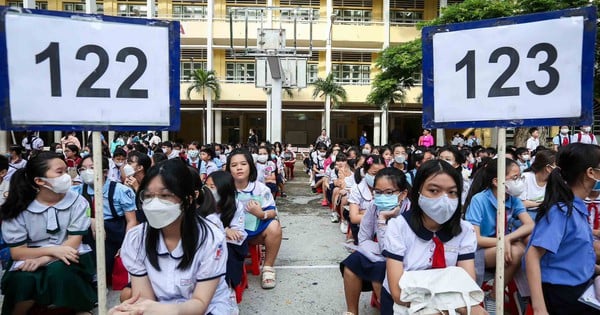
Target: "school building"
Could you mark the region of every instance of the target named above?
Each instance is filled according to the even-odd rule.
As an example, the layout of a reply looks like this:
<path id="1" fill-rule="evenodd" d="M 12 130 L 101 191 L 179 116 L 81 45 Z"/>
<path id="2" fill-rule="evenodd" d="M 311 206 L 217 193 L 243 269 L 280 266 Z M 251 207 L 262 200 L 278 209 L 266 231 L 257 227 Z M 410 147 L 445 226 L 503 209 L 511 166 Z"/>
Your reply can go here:
<path id="1" fill-rule="evenodd" d="M 265 8 L 301 8 L 304 16 L 295 20 L 299 30 L 295 41 L 298 53 L 307 54 L 312 33 L 312 52 L 308 58 L 306 71 L 308 87 L 283 93 L 281 130 L 282 140 L 297 145 L 305 145 L 314 141 L 325 126 L 330 126 L 328 133 L 334 142 L 357 143 L 362 130 L 366 130 L 371 141 L 376 144 L 400 141 L 409 143 L 421 134 L 421 87 L 417 86 L 409 91 L 404 104 L 392 104 L 387 113 L 365 102 L 376 73 L 375 62 L 382 49 L 415 39 L 421 35 L 415 24 L 437 17 L 441 6 L 463 1 L 453 0 L 190 0 L 186 1 L 174 0 L 141 1 L 129 0 L 96 0 L 97 13 L 130 17 L 154 16 L 160 19 L 175 19 L 181 21 L 181 106 L 182 123 L 180 131 L 170 133 L 170 139 L 202 140 L 203 121 L 202 116 L 206 106 L 208 112 L 206 128 L 208 142 L 229 143 L 245 142 L 250 128 L 255 130 L 261 140 L 265 139 L 270 119 L 267 90 L 256 87 L 257 63 L 254 56 L 236 56 L 231 49 L 231 41 L 236 52 L 243 48 L 247 39 L 250 46 L 256 46 L 256 31 L 265 20 L 265 12 L 272 12 L 269 22 L 275 25 L 285 25 L 288 34 L 292 34 L 289 11 Z M 204 102 L 200 94 L 193 92 L 188 100 L 186 91 L 191 84 L 190 75 L 193 69 L 208 68 L 216 71 L 222 90 L 220 100 Z M 313 88 L 309 84 L 319 77 L 324 78 L 330 70 L 348 94 L 348 100 L 337 108 L 326 109 L 324 98 L 312 99 Z M 78 12 L 85 12 L 85 1 L 65 0 L 35 1 L 35 8 Z M 23 1 L 0 0 L 0 5 L 23 6 Z M 420 81 L 421 74 L 415 72 L 415 77 Z M 230 21 L 235 32 L 230 33 Z M 306 30 L 308 24 L 312 24 L 311 31 Z M 249 34 L 243 31 L 248 24 Z M 312 15 L 312 23 L 306 22 Z"/>

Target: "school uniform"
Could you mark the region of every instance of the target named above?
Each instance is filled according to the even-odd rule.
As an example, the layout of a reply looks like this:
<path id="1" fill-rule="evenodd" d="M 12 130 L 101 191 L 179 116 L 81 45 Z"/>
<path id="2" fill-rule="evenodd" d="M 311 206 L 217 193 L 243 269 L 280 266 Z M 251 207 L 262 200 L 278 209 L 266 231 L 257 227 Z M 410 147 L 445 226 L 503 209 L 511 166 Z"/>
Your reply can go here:
<path id="1" fill-rule="evenodd" d="M 382 253 L 387 259 L 391 259 L 399 261 L 403 263 L 404 271 L 421 270 L 433 269 L 433 254 L 436 248 L 436 241 L 443 243 L 443 249 L 445 266 L 456 266 L 458 261 L 464 261 L 474 259 L 477 242 L 476 235 L 472 224 L 464 220 L 460 220 L 461 233 L 454 237 L 441 231 L 435 233 L 428 230 L 423 227 L 419 228 L 409 224 L 412 215 L 412 211 L 408 211 L 397 217 L 389 220 L 384 241 L 384 249 Z M 390 291 L 389 282 L 386 275 L 383 285 L 381 300 L 381 315 L 393 314 L 392 308 L 394 303 Z"/>
<path id="2" fill-rule="evenodd" d="M 130 274 L 135 277 L 147 276 L 157 301 L 161 303 L 182 303 L 192 298 L 193 292 L 197 283 L 218 278 L 219 282 L 215 293 L 205 313 L 216 315 L 232 313 L 232 308 L 237 306 L 231 304 L 229 289 L 225 281 L 226 263 L 228 253 L 224 233 L 212 223 L 206 221 L 208 229 L 205 242 L 200 244 L 198 249 L 189 268 L 182 270 L 177 268 L 184 254 L 181 241 L 174 250 L 169 252 L 161 232 L 157 242 L 157 255 L 160 271 L 154 268 L 147 259 L 145 242 L 148 225 L 144 223 L 132 228 L 126 235 L 121 252 L 121 257 L 124 265 Z"/>
<path id="3" fill-rule="evenodd" d="M 568 134 L 564 135 L 560 133 L 554 137 L 552 141 L 555 146 L 560 147 L 566 146 L 571 143 L 570 139 L 570 135 Z"/>
<path id="4" fill-rule="evenodd" d="M 587 133 L 580 132 L 573 134 L 571 137 L 571 143 L 575 143 L 579 142 L 581 143 L 598 145 L 598 143 L 596 137 L 591 133 Z"/>
<path id="5" fill-rule="evenodd" d="M 318 171 L 324 170 L 324 166 L 325 160 L 324 158 L 320 157 L 317 151 L 314 151 L 311 155 L 313 165 L 315 165 Z M 317 172 L 315 174 L 315 183 L 320 180 L 323 176 L 325 176 L 323 173 Z"/>
<path id="6" fill-rule="evenodd" d="M 9 166 L 7 172 L 7 174 L 5 175 L 3 180 L 5 181 L 9 181 L 10 183 L 10 180 L 13 174 L 18 170 L 26 167 L 27 161 L 28 160 L 20 159 L 19 161 L 15 163 L 9 162 Z"/>
<path id="7" fill-rule="evenodd" d="M 204 174 L 207 176 L 216 171 L 219 170 L 219 169 L 216 164 L 212 161 L 208 161 L 208 162 L 203 161 L 203 162 L 205 165 L 205 167 L 201 170 L 200 174 Z"/>
<path id="8" fill-rule="evenodd" d="M 545 249 L 546 253 L 540 258 L 541 280 L 546 305 L 550 314 L 599 314 L 599 311 L 577 301 L 577 300 L 587 288 L 594 273 L 596 258 L 593 246 L 593 235 L 588 223 L 588 211 L 582 199 L 575 197 L 571 216 L 567 212 L 567 206 L 563 204 L 559 205 L 553 205 L 545 216 L 537 222 L 532 234 L 527 250 L 530 246 L 534 246 Z"/>
<path id="9" fill-rule="evenodd" d="M 361 221 L 358 237 L 360 250 L 355 251 L 340 263 L 340 270 L 343 276 L 345 268 L 348 268 L 363 281 L 362 291 L 372 291 L 372 282 L 382 283 L 385 277 L 386 270 L 385 259 L 382 255 L 384 248 L 384 241 L 387 228 L 387 224 L 379 224 L 378 217 L 380 212 L 375 205 L 367 209 Z M 400 213 L 404 213 L 410 209 L 410 201 L 406 198 L 400 206 L 401 208 Z"/>
<path id="10" fill-rule="evenodd" d="M 260 204 L 263 211 L 275 211 L 277 214 L 277 209 L 270 189 L 261 182 L 256 181 L 254 182 L 249 182 L 248 186 L 241 190 L 237 190 L 236 200 L 238 209 L 242 209 L 244 211 L 245 219 L 245 227 L 247 234 L 247 239 L 249 240 L 261 234 L 266 229 L 273 219 L 264 220 L 251 214 L 246 211 L 246 206 L 249 200 L 256 200 Z M 258 225 L 254 227 L 253 223 L 258 219 Z"/>
<path id="11" fill-rule="evenodd" d="M 537 183 L 534 172 L 525 172 L 523 174 L 524 180 L 526 187 L 525 191 L 518 198 L 522 200 L 527 200 L 537 202 L 542 202 L 544 198 L 546 186 L 539 186 Z M 527 208 L 527 211 L 531 217 L 534 221 L 537 215 L 537 211 L 538 207 Z"/>
<path id="12" fill-rule="evenodd" d="M 592 230 L 596 230 L 600 229 L 600 197 L 597 198 L 593 200 L 589 198 L 585 197 L 584 202 L 587 208 L 588 212 L 588 221 L 589 225 Z"/>
<path id="13" fill-rule="evenodd" d="M 354 204 L 358 205 L 359 209 L 363 211 L 368 209 L 374 206 L 374 199 L 370 189 L 364 179 L 359 184 L 355 185 L 350 191 L 348 199 L 348 204 Z M 357 224 L 349 223 L 352 234 L 356 244 L 358 244 L 359 225 Z M 347 215 L 346 220 L 350 221 L 349 214 Z"/>
<path id="14" fill-rule="evenodd" d="M 114 257 L 121 247 L 126 231 L 126 226 L 125 213 L 136 211 L 137 207 L 136 204 L 134 191 L 129 187 L 119 183 L 114 183 L 114 192 L 112 195 L 112 202 L 110 197 L 111 193 L 111 181 L 106 180 L 103 189 L 103 204 L 104 226 L 106 232 L 105 247 L 106 254 L 105 259 L 107 270 L 107 275 L 111 276 L 114 263 Z M 94 189 L 92 186 L 86 185 L 87 191 L 83 191 L 84 185 L 73 186 L 72 190 L 84 196 L 89 196 L 91 205 L 93 203 Z M 91 238 L 89 241 L 94 249 L 95 247 L 95 241 Z M 114 208 L 111 210 L 111 202 Z"/>
<path id="15" fill-rule="evenodd" d="M 109 168 L 107 176 L 107 180 L 114 181 L 120 183 L 122 183 L 120 167 L 116 165 L 116 163 L 111 159 L 109 159 Z"/>
<path id="16" fill-rule="evenodd" d="M 199 170 L 203 161 L 198 158 L 194 160 L 190 158 L 188 158 L 187 161 L 188 165 L 189 165 L 196 169 L 197 170 Z"/>
<path id="17" fill-rule="evenodd" d="M 10 187 L 10 182 L 7 180 L 5 179 L 4 178 L 0 184 L 0 206 L 4 204 L 5 201 L 8 196 L 8 194 Z"/>
<path id="18" fill-rule="evenodd" d="M 34 300 L 40 304 L 65 307 L 79 311 L 88 311 L 92 309 L 97 301 L 96 291 L 92 284 L 93 277 L 96 272 L 93 257 L 89 254 L 82 254 L 79 258 L 79 263 L 67 265 L 61 261 L 56 261 L 39 268 L 34 272 L 8 271 L 2 276 L 1 288 L 4 295 L 2 314 L 11 314 L 16 303 L 28 300 Z M 68 191 L 62 200 L 53 206 L 47 206 L 35 200 L 21 213 L 15 219 L 5 219 L 2 223 L 2 237 L 9 247 L 17 247 L 23 245 L 30 247 L 59 246 L 71 235 L 85 235 L 90 227 L 90 220 L 85 211 L 89 206 L 86 200 L 74 192 Z M 7 268 L 10 269 L 13 263 L 11 259 Z"/>
<path id="19" fill-rule="evenodd" d="M 497 213 L 497 199 L 491 189 L 487 189 L 474 195 L 465 214 L 465 219 L 475 226 L 479 226 L 481 236 L 486 237 L 496 237 Z M 519 198 L 510 195 L 505 202 L 505 234 L 508 234 L 516 229 L 520 222 L 517 216 L 527 211 Z M 478 248 L 475 259 L 476 273 L 477 277 L 476 281 L 480 286 L 483 282 L 483 278 L 485 270 L 484 252 L 484 248 Z"/>
<path id="20" fill-rule="evenodd" d="M 266 182 L 267 177 L 272 175 L 276 170 L 276 164 L 272 161 L 267 161 L 265 164 L 256 162 L 257 174 L 257 182 L 263 183 L 269 188 L 272 195 L 274 199 L 278 191 L 278 187 L 276 182 Z"/>
<path id="21" fill-rule="evenodd" d="M 326 168 L 325 173 L 325 177 L 329 179 L 328 180 L 329 185 L 327 189 L 326 196 L 329 203 L 333 202 L 332 201 L 332 196 L 333 190 L 335 187 L 334 182 L 339 178 L 338 175 L 337 170 L 334 165 L 334 167 L 333 168 L 329 167 Z"/>

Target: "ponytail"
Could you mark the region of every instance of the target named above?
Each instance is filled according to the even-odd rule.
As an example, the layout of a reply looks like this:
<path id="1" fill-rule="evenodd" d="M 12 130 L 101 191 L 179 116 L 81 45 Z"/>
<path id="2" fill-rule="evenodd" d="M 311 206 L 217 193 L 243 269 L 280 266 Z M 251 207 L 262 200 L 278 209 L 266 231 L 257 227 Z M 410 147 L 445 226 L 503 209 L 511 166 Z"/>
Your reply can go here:
<path id="1" fill-rule="evenodd" d="M 466 199 L 464 206 L 464 211 L 466 212 L 474 195 L 485 190 L 493 187 L 493 179 L 498 177 L 498 159 L 489 159 L 487 162 L 483 163 L 481 167 L 477 170 L 475 174 Z M 511 167 L 517 163 L 515 161 L 507 158 L 505 163 L 506 167 L 506 174 L 510 171 L 510 167 Z"/>
<path id="2" fill-rule="evenodd" d="M 13 219 L 17 217 L 20 213 L 26 209 L 31 202 L 35 199 L 37 192 L 32 178 L 30 182 L 25 170 L 27 169 L 23 168 L 17 170 L 12 176 L 10 180 L 10 187 L 7 199 L 4 204 L 0 207 L 0 211 L 2 220 Z"/>
<path id="3" fill-rule="evenodd" d="M 550 174 L 546 186 L 546 192 L 543 201 L 537 210 L 536 223 L 540 221 L 548 212 L 551 207 L 556 204 L 561 208 L 567 205 L 567 215 L 570 216 L 572 212 L 573 206 L 574 194 L 572 190 L 568 185 L 561 174 L 561 169 L 556 166 Z"/>

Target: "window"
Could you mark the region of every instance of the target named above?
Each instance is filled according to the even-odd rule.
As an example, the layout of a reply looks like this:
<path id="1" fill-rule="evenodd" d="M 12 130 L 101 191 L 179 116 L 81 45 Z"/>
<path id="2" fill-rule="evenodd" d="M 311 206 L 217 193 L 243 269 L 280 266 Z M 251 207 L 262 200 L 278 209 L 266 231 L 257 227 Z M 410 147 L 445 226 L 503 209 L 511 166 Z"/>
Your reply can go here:
<path id="1" fill-rule="evenodd" d="M 342 8 L 336 10 L 336 21 L 351 22 L 363 23 L 372 21 L 372 10 L 368 9 L 346 9 Z"/>
<path id="2" fill-rule="evenodd" d="M 260 20 L 265 17 L 266 17 L 267 13 L 264 9 L 260 8 L 248 7 L 227 7 L 227 19 L 231 17 L 234 21 L 239 20 L 245 20 L 247 14 L 250 21 Z"/>
<path id="3" fill-rule="evenodd" d="M 46 2 L 36 1 L 35 4 L 35 9 L 46 10 L 48 9 L 48 3 Z M 7 3 L 7 6 L 10 6 L 23 8 L 23 2 L 21 1 L 13 1 Z"/>
<path id="4" fill-rule="evenodd" d="M 318 63 L 308 63 L 307 66 L 307 83 L 314 83 L 318 78 Z"/>
<path id="5" fill-rule="evenodd" d="M 366 85 L 370 84 L 370 65 L 358 64 L 334 63 L 332 66 L 332 71 L 337 83 L 355 85 Z"/>
<path id="6" fill-rule="evenodd" d="M 174 18 L 193 19 L 201 19 L 207 17 L 207 6 L 202 5 L 186 4 L 173 4 L 172 8 L 173 16 Z"/>
<path id="7" fill-rule="evenodd" d="M 226 81 L 232 83 L 253 83 L 255 80 L 255 62 L 234 62 L 228 61 L 226 64 Z"/>
<path id="8" fill-rule="evenodd" d="M 85 7 L 85 3 L 83 2 L 63 2 L 63 11 L 76 12 L 86 13 L 85 12 L 86 8 Z M 103 5 L 101 2 L 97 2 L 96 5 L 96 13 L 100 13 L 99 14 L 103 13 Z"/>
<path id="9" fill-rule="evenodd" d="M 415 24 L 423 20 L 423 11 L 396 10 L 390 10 L 390 23 L 411 24 Z"/>
<path id="10" fill-rule="evenodd" d="M 192 76 L 192 72 L 199 69 L 206 69 L 207 67 L 206 62 L 204 61 L 191 61 L 187 60 L 189 61 L 181 61 L 180 65 L 181 69 L 180 74 L 180 81 L 183 82 L 190 82 L 192 81 L 191 76 Z"/>
<path id="11" fill-rule="evenodd" d="M 147 6 L 145 2 L 136 2 L 118 1 L 118 16 L 141 17 L 147 17 Z M 158 9 L 155 3 L 155 12 L 154 16 L 156 17 L 158 16 L 157 11 L 158 13 Z"/>
<path id="12" fill-rule="evenodd" d="M 294 15 L 294 11 L 286 10 L 280 10 L 281 19 L 285 21 L 293 21 L 293 20 L 295 16 L 298 22 L 311 20 L 311 11 L 312 13 L 312 21 L 320 20 L 319 19 L 320 15 L 320 11 L 318 8 L 314 8 L 310 9 L 302 8 L 302 10 L 297 10 L 295 14 Z"/>
<path id="13" fill-rule="evenodd" d="M 412 77 L 414 80 L 414 84 L 417 85 L 422 85 L 422 73 L 420 72 L 416 72 L 418 73 L 414 73 Z"/>

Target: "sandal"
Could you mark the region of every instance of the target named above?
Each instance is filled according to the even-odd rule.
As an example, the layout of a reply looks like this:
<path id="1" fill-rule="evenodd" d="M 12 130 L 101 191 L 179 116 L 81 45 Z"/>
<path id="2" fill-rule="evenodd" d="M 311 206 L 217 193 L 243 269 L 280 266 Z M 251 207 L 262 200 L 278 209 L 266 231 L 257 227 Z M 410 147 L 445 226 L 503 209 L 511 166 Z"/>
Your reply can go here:
<path id="1" fill-rule="evenodd" d="M 264 289 L 271 289 L 275 287 L 276 285 L 276 276 L 275 269 L 271 266 L 263 266 L 261 280 L 261 287 Z"/>

